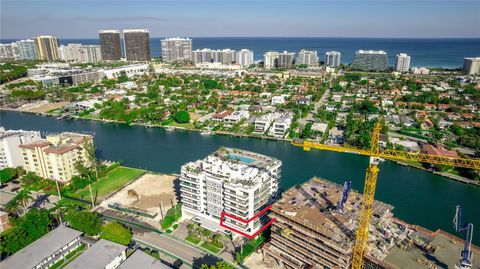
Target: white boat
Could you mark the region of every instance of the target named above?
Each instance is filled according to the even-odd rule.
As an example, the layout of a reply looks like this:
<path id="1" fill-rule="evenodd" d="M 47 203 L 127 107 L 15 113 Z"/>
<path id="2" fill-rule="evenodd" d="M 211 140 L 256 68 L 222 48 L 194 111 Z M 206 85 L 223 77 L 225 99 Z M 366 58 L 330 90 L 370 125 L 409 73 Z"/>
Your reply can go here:
<path id="1" fill-rule="evenodd" d="M 203 131 L 199 133 L 202 135 L 210 135 L 213 133 L 210 131 Z"/>
<path id="2" fill-rule="evenodd" d="M 165 130 L 170 131 L 174 131 L 175 129 L 175 127 L 171 126 L 165 128 L 167 129 Z"/>

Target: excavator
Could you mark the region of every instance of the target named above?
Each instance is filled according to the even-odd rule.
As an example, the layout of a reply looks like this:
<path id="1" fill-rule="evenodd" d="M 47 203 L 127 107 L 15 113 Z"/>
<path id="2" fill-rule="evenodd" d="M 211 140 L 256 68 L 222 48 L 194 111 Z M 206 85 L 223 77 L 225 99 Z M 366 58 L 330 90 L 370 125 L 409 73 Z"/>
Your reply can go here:
<path id="1" fill-rule="evenodd" d="M 480 170 L 480 160 L 464 158 L 435 155 L 416 152 L 408 152 L 400 150 L 385 149 L 381 149 L 380 144 L 380 134 L 382 127 L 381 123 L 376 123 L 373 129 L 369 149 L 363 149 L 345 146 L 329 145 L 307 140 L 296 139 L 291 142 L 295 146 L 301 147 L 306 151 L 313 149 L 327 150 L 331 151 L 357 154 L 367 156 L 369 156 L 369 164 L 367 168 L 364 185 L 361 210 L 359 215 L 358 228 L 357 228 L 351 268 L 354 269 L 361 269 L 364 265 L 364 256 L 366 253 L 370 220 L 371 219 L 377 180 L 379 169 L 378 165 L 383 159 L 398 161 L 414 161 L 438 165 L 443 165 Z"/>

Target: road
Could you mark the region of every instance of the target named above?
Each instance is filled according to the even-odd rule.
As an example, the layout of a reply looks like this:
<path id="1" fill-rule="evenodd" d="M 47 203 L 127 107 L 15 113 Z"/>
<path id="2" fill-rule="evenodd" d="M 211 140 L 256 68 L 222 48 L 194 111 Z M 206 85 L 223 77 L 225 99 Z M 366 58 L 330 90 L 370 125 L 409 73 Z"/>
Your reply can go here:
<path id="1" fill-rule="evenodd" d="M 327 89 L 319 100 L 314 104 L 314 108 L 309 112 L 305 118 L 303 118 L 299 119 L 299 125 L 301 126 L 305 126 L 308 122 L 312 122 L 314 121 L 314 117 L 320 107 L 327 101 L 330 94 L 330 89 Z"/>
<path id="2" fill-rule="evenodd" d="M 185 262 L 189 263 L 193 268 L 200 268 L 202 264 L 207 264 L 211 265 L 221 260 L 214 255 L 201 250 L 181 241 L 177 240 L 165 235 L 152 232 L 145 232 L 143 233 L 135 233 L 133 239 L 138 242 L 161 250 L 167 253 L 171 256 L 179 258 Z"/>

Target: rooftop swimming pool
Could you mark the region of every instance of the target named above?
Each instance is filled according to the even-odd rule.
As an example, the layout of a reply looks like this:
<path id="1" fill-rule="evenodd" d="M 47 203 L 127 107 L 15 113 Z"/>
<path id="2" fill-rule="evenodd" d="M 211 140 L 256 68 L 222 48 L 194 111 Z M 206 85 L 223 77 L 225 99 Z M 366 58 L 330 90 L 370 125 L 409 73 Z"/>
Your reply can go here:
<path id="1" fill-rule="evenodd" d="M 226 156 L 232 160 L 238 160 L 245 163 L 249 164 L 255 162 L 256 160 L 256 159 L 243 156 L 231 153 Z"/>

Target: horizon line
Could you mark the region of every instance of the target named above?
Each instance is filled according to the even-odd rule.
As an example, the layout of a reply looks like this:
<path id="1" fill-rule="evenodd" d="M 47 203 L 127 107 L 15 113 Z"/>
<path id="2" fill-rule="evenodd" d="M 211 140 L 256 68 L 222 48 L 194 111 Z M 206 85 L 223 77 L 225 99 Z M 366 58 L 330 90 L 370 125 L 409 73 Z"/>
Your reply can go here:
<path id="1" fill-rule="evenodd" d="M 365 39 L 480 39 L 480 36 L 476 37 L 374 37 L 368 36 L 364 37 L 358 36 L 245 36 L 241 35 L 237 36 L 187 36 L 177 35 L 175 36 L 171 35 L 169 36 L 150 36 L 150 38 L 170 38 L 174 37 L 187 38 L 337 38 L 341 39 L 342 38 Z M 72 40 L 79 39 L 77 40 L 84 39 L 99 39 L 99 36 L 93 37 L 74 37 L 68 38 L 60 37 L 50 34 L 48 34 L 61 39 L 68 39 Z M 18 40 L 35 38 L 35 36 L 31 37 L 15 38 L 6 38 L 0 37 L 0 40 Z"/>

